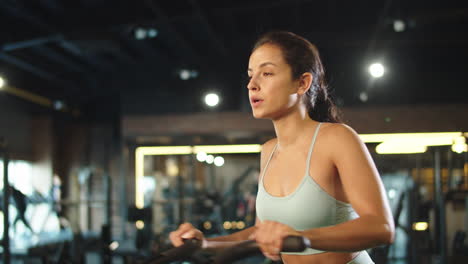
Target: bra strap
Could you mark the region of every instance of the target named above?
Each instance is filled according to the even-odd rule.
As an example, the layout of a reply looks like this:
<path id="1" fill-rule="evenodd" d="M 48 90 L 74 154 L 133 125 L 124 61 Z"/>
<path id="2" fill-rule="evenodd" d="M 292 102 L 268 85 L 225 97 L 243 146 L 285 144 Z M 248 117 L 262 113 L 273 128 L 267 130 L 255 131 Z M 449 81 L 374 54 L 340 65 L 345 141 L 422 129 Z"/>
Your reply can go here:
<path id="1" fill-rule="evenodd" d="M 263 182 L 263 178 L 265 174 L 265 172 L 268 166 L 271 159 L 272 159 L 273 155 L 276 150 L 277 146 L 277 143 L 276 143 L 270 155 L 268 160 L 267 161 L 267 162 L 264 167 L 261 175 L 260 182 Z"/>
<path id="2" fill-rule="evenodd" d="M 311 144 L 308 154 L 306 165 L 306 171 L 307 173 L 310 169 L 310 163 L 312 154 L 316 140 L 320 127 L 322 123 L 319 123 L 316 128 L 315 131 Z"/>

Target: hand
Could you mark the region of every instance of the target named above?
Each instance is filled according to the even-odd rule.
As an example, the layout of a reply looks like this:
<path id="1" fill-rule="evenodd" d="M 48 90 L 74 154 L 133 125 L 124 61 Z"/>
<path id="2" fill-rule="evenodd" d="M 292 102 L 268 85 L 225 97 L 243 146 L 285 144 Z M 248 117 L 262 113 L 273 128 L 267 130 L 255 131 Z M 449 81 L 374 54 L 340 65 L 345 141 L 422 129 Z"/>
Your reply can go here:
<path id="1" fill-rule="evenodd" d="M 182 239 L 191 239 L 193 238 L 202 241 L 205 239 L 203 233 L 199 230 L 194 227 L 189 223 L 184 223 L 180 225 L 178 229 L 174 231 L 169 234 L 169 238 L 172 244 L 176 247 L 180 246 L 184 243 Z"/>
<path id="2" fill-rule="evenodd" d="M 278 222 L 272 221 L 263 221 L 257 224 L 255 232 L 251 235 L 250 239 L 255 239 L 259 246 L 263 254 L 268 258 L 276 261 L 280 259 L 280 252 L 282 248 L 283 239 L 288 236 L 293 235 L 300 236 L 301 234 L 297 231 L 287 225 Z"/>

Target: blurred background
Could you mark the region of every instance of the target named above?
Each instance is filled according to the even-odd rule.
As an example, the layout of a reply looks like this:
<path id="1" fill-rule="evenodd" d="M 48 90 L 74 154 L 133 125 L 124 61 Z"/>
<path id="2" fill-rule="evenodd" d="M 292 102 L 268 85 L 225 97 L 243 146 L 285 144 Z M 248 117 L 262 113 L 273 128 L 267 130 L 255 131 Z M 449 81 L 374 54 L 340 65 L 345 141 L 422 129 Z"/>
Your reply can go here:
<path id="1" fill-rule="evenodd" d="M 189 221 L 209 235 L 227 234 L 251 226 L 255 219 L 255 201 L 261 144 L 275 136 L 271 121 L 252 119 L 246 86 L 248 57 L 254 41 L 261 34 L 270 30 L 288 30 L 304 36 L 316 45 L 320 51 L 333 97 L 342 111 L 344 121 L 359 133 L 374 158 L 386 188 L 397 228 L 395 244 L 369 250 L 376 263 L 468 263 L 468 159 L 466 139 L 468 130 L 468 5 L 462 1 L 335 1 L 282 0 L 222 1 L 185 0 L 162 1 L 94 0 L 61 1 L 54 0 L 0 0 L 0 147 L 2 263 L 135 263 L 170 247 L 166 236 L 182 222 Z M 242 263 L 269 263 L 261 258 Z"/>

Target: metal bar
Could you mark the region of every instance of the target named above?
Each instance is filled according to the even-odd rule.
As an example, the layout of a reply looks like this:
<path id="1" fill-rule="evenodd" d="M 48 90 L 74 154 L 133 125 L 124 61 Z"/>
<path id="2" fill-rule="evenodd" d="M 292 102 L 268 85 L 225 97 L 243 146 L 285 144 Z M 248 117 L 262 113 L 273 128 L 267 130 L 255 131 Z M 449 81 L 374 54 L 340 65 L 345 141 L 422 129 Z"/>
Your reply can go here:
<path id="1" fill-rule="evenodd" d="M 204 61 L 196 52 L 193 47 L 188 44 L 189 43 L 175 28 L 166 14 L 162 10 L 158 4 L 154 1 L 147 0 L 143 2 L 148 6 L 148 7 L 166 27 L 171 34 L 172 34 L 174 38 L 182 47 L 181 53 L 181 57 L 186 56 L 190 57 L 198 63 L 203 65 Z"/>
<path id="2" fill-rule="evenodd" d="M 185 208 L 184 205 L 183 201 L 184 199 L 184 186 L 183 181 L 182 174 L 179 172 L 177 176 L 178 197 L 178 220 L 179 224 L 183 224 L 181 223 L 185 222 L 184 209 Z"/>
<path id="3" fill-rule="evenodd" d="M 24 20 L 28 24 L 40 29 L 50 34 L 54 34 L 60 31 L 56 27 L 42 21 L 42 19 L 33 14 L 28 10 L 20 9 L 20 8 L 7 5 L 3 5 L 2 8 L 6 9 L 9 14 L 13 14 L 17 18 Z M 53 37 L 61 46 L 63 48 L 72 53 L 76 55 L 80 55 L 83 60 L 93 66 L 99 70 L 106 69 L 108 68 L 108 66 L 87 55 L 83 53 L 79 47 L 69 41 L 66 40 L 63 35 L 58 34 Z"/>
<path id="4" fill-rule="evenodd" d="M 70 83 L 55 76 L 22 60 L 12 56 L 5 53 L 0 53 L 0 60 L 2 60 L 6 62 L 16 66 L 39 77 L 47 80 L 52 81 L 65 87 L 71 88 L 75 90 L 77 90 L 76 84 Z"/>
<path id="5" fill-rule="evenodd" d="M 13 95 L 21 98 L 28 101 L 47 107 L 52 107 L 52 102 L 49 98 L 38 95 L 19 88 L 17 88 L 9 85 L 2 89 L 4 91 Z"/>
<path id="6" fill-rule="evenodd" d="M 38 46 L 52 42 L 55 42 L 61 39 L 60 38 L 59 36 L 52 36 L 50 37 L 46 37 L 34 39 L 23 41 L 11 43 L 3 44 L 0 50 L 5 52 L 14 51 L 12 50 L 27 48 L 31 47 Z"/>
<path id="7" fill-rule="evenodd" d="M 0 59 L 6 62 L 14 65 L 24 70 L 34 74 L 41 78 L 53 81 L 54 81 L 58 80 L 56 79 L 58 78 L 51 74 L 24 61 L 13 56 L 9 55 L 5 53 L 0 53 Z"/>
<path id="8" fill-rule="evenodd" d="M 442 186 L 441 169 L 441 150 L 438 146 L 434 150 L 434 194 L 435 202 L 436 231 L 436 248 L 438 255 L 438 263 L 442 264 L 447 263 L 446 234 L 445 203 L 444 199 L 444 195 Z"/>
<path id="9" fill-rule="evenodd" d="M 207 19 L 202 10 L 197 0 L 190 0 L 189 2 L 204 26 L 205 26 L 206 30 L 212 39 L 216 47 L 220 53 L 224 58 L 227 57 L 228 52 L 225 46 L 222 41 L 218 38 L 213 28 Z"/>
<path id="10" fill-rule="evenodd" d="M 87 71 L 82 67 L 78 65 L 74 62 L 66 58 L 57 52 L 45 46 L 38 46 L 33 49 L 41 56 L 43 56 L 51 60 L 69 68 L 71 72 L 72 71 L 79 73 L 87 73 Z"/>
<path id="11" fill-rule="evenodd" d="M 105 225 L 107 228 L 107 232 L 105 233 L 104 246 L 105 246 L 104 251 L 105 256 L 104 257 L 104 264 L 112 264 L 112 258 L 111 251 L 109 247 L 111 243 L 112 237 L 112 185 L 112 181 L 111 177 L 109 173 L 106 173 L 106 221 Z"/>
<path id="12" fill-rule="evenodd" d="M 3 255 L 3 264 L 10 264 L 10 247 L 9 226 L 10 226 L 9 221 L 9 201 L 10 195 L 8 169 L 9 157 L 7 148 L 7 144 L 4 138 L 0 138 L 0 151 L 3 155 L 3 202 L 3 252 L 2 257 Z"/>
<path id="13" fill-rule="evenodd" d="M 102 234 L 103 246 L 102 251 L 103 249 L 102 264 L 112 264 L 112 258 L 111 251 L 109 247 L 111 243 L 112 235 L 112 227 L 111 222 L 112 214 L 111 205 L 112 207 L 111 196 L 112 188 L 111 181 L 111 177 L 109 173 L 105 173 L 104 177 L 105 179 L 105 191 L 106 197 L 105 218 L 105 222 L 102 228 Z"/>

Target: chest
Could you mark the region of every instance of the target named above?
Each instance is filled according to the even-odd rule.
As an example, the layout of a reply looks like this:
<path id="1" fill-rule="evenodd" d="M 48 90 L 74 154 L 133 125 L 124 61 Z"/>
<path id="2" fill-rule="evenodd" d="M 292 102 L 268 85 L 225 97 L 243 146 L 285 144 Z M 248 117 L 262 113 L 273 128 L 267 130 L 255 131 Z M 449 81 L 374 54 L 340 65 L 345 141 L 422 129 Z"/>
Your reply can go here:
<path id="1" fill-rule="evenodd" d="M 305 177 L 310 177 L 321 187 L 332 195 L 336 194 L 337 176 L 336 169 L 332 161 L 326 153 L 321 152 L 316 148 L 312 154 L 310 161 L 308 159 L 308 149 L 299 149 L 275 153 L 269 163 L 264 169 L 263 183 L 266 191 L 273 196 L 285 196 L 294 192 Z"/>

